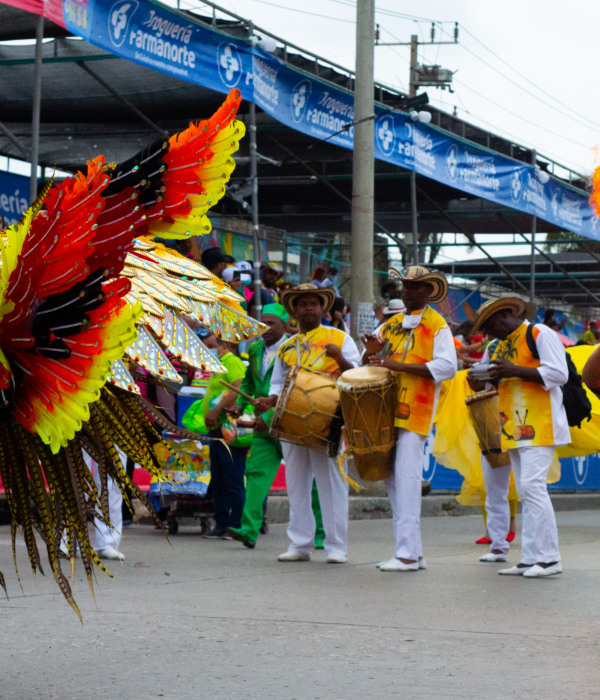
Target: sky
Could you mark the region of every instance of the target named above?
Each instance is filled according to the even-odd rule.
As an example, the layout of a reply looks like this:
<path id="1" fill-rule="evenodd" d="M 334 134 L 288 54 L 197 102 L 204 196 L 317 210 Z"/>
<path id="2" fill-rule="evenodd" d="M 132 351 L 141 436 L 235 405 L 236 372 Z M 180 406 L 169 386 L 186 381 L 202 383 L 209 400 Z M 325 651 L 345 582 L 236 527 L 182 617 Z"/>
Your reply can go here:
<path id="1" fill-rule="evenodd" d="M 382 42 L 409 41 L 412 34 L 417 34 L 421 41 L 430 41 L 431 21 L 435 22 L 435 40 L 451 41 L 455 22 L 459 22 L 459 44 L 419 47 L 419 61 L 456 71 L 452 93 L 427 87 L 431 103 L 452 113 L 455 106 L 459 117 L 512 140 L 589 176 L 596 164 L 594 147 L 600 144 L 600 82 L 597 75 L 600 17 L 600 2 L 588 0 L 504 0 L 501 4 L 477 0 L 422 0 L 410 2 L 395 0 L 379 0 L 376 4 L 376 21 L 380 26 Z M 356 0 L 220 0 L 220 5 L 250 20 L 260 27 L 339 64 L 354 68 Z M 375 78 L 407 92 L 409 68 L 409 46 L 385 47 L 375 48 Z M 477 249 L 467 254 L 463 248 L 445 248 L 438 260 L 482 256 Z M 489 252 L 499 256 L 528 253 L 523 246 L 489 246 Z M 180 0 L 182 8 L 203 6 L 199 0 Z M 490 243 L 495 239 L 490 236 L 484 239 Z M 537 239 L 544 239 L 543 229 Z M 496 240 L 508 240 L 500 235 Z"/>

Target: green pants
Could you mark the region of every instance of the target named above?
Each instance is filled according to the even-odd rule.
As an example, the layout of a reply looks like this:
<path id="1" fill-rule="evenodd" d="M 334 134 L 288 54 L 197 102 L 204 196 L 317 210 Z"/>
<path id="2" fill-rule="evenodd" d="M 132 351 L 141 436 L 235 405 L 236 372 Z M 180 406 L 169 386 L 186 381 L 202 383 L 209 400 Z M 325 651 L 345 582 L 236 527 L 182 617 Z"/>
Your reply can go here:
<path id="1" fill-rule="evenodd" d="M 282 450 L 279 441 L 272 440 L 267 434 L 254 433 L 249 456 L 246 463 L 246 494 L 241 523 L 241 529 L 248 540 L 256 542 L 263 519 L 263 503 L 269 492 L 282 460 Z"/>
<path id="2" fill-rule="evenodd" d="M 256 542 L 263 519 L 263 502 L 268 495 L 282 460 L 282 449 L 279 441 L 272 440 L 267 434 L 254 433 L 249 456 L 246 462 L 246 488 L 245 503 L 241 523 L 241 531 L 246 539 L 254 543 Z M 325 537 L 316 487 L 313 481 L 312 506 L 317 524 L 317 529 L 315 540 L 317 546 Z"/>

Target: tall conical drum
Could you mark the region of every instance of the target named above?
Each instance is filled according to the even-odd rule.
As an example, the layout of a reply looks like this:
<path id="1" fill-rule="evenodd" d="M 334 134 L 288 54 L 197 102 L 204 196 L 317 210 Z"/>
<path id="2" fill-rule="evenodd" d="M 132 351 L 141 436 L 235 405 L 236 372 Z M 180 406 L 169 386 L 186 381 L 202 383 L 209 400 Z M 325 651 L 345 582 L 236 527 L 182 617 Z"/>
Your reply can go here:
<path id="1" fill-rule="evenodd" d="M 365 481 L 380 481 L 392 475 L 395 441 L 395 429 L 394 425 L 397 402 L 397 384 L 396 375 L 387 369 L 380 367 L 364 366 L 344 372 L 338 380 L 348 450 L 352 455 L 360 478 Z"/>

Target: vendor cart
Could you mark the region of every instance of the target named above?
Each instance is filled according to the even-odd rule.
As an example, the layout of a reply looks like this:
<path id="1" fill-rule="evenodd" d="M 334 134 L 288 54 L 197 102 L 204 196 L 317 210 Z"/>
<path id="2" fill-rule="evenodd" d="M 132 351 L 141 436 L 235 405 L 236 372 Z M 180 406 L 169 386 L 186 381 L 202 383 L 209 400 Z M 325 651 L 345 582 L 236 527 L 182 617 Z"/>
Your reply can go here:
<path id="1" fill-rule="evenodd" d="M 165 476 L 169 481 L 153 478 L 148 495 L 150 502 L 163 520 L 166 518 L 169 534 L 178 534 L 180 518 L 192 518 L 200 522 L 201 535 L 209 530 L 209 521 L 213 516 L 214 507 L 212 495 L 209 487 L 210 473 L 208 454 L 208 446 L 198 441 L 187 440 L 165 431 L 162 436 L 170 449 L 178 455 L 180 461 L 175 461 L 171 454 L 165 451 L 160 444 L 155 446 L 155 451 L 164 465 Z"/>
<path id="2" fill-rule="evenodd" d="M 214 505 L 212 497 L 209 492 L 205 497 L 201 497 L 194 495 L 185 493 L 183 494 L 174 494 L 164 497 L 165 504 L 168 508 L 167 522 L 169 535 L 174 535 L 178 533 L 179 527 L 179 519 L 184 518 L 193 518 L 199 521 L 200 525 L 200 534 L 205 534 L 210 528 L 210 520 L 213 516 Z"/>

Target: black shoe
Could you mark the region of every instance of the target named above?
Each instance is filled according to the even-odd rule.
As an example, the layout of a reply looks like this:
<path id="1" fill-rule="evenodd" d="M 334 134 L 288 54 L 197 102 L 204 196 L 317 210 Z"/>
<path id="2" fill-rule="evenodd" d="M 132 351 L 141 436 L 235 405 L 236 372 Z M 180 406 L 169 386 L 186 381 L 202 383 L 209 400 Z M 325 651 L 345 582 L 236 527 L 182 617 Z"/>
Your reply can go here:
<path id="1" fill-rule="evenodd" d="M 422 481 L 422 490 L 421 494 L 423 498 L 425 496 L 427 495 L 431 492 L 432 488 L 432 486 L 430 481 L 424 481 L 426 480 Z"/>
<path id="2" fill-rule="evenodd" d="M 260 534 L 266 535 L 268 533 L 269 529 L 269 528 L 268 524 L 266 520 L 263 520 L 259 530 Z"/>
<path id="3" fill-rule="evenodd" d="M 209 539 L 219 539 L 230 540 L 233 538 L 224 530 L 222 530 L 215 527 L 207 533 L 203 535 L 204 538 Z"/>
<path id="4" fill-rule="evenodd" d="M 243 540 L 243 545 L 248 548 L 252 549 L 256 547 L 255 543 L 249 540 Z"/>

